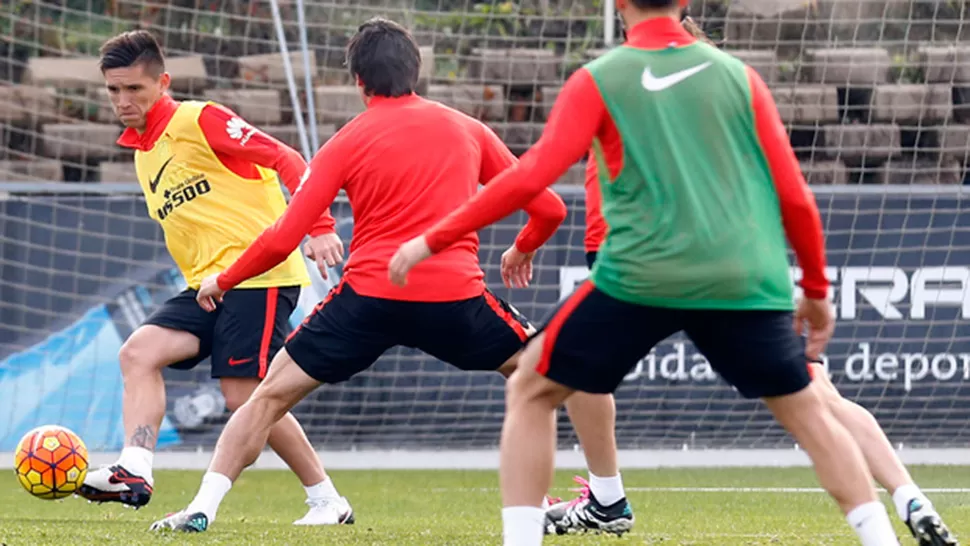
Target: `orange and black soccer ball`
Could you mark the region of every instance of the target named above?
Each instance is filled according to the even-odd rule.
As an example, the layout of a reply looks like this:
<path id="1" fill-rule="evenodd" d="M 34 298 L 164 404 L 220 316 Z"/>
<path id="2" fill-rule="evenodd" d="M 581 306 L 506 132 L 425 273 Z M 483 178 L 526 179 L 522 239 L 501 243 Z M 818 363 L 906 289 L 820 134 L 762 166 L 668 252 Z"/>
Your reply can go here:
<path id="1" fill-rule="evenodd" d="M 21 485 L 35 497 L 48 500 L 58 499 L 73 495 L 83 483 L 88 467 L 88 451 L 80 437 L 67 428 L 55 425 L 47 425 L 30 430 L 20 441 L 15 452 L 15 471 Z"/>

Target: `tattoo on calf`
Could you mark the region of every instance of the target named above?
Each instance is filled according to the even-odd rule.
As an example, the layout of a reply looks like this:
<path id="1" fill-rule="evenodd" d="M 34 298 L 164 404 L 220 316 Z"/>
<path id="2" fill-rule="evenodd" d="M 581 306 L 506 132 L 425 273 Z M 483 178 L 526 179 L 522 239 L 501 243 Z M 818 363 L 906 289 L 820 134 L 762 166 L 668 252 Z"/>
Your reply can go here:
<path id="1" fill-rule="evenodd" d="M 155 448 L 156 440 L 156 435 L 153 427 L 146 425 L 140 425 L 135 428 L 135 430 L 129 438 L 128 445 L 134 447 L 142 447 L 150 450 Z"/>

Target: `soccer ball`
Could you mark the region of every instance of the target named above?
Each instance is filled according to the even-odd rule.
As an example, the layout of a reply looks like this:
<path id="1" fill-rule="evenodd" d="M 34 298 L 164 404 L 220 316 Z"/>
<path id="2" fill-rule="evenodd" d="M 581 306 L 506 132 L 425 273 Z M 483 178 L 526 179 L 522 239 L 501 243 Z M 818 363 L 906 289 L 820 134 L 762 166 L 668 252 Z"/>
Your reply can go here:
<path id="1" fill-rule="evenodd" d="M 85 444 L 75 433 L 64 427 L 53 425 L 37 427 L 30 431 L 20 440 L 15 453 L 15 471 L 21 485 L 30 493 L 36 497 L 47 500 L 60 499 L 74 494 L 83 482 L 88 468 L 88 453 Z"/>

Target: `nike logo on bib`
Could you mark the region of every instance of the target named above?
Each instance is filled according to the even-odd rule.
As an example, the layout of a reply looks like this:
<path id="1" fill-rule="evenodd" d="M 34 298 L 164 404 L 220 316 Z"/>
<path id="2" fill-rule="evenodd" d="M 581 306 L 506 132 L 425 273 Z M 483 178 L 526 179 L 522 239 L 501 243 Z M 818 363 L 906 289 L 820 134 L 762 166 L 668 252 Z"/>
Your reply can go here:
<path id="1" fill-rule="evenodd" d="M 711 66 L 713 64 L 709 61 L 699 65 L 661 77 L 657 77 L 652 74 L 650 67 L 645 68 L 642 77 L 642 86 L 648 91 L 654 92 L 663 90 L 673 86 Z"/>
<path id="2" fill-rule="evenodd" d="M 149 186 L 151 192 L 155 193 L 161 179 L 163 173 L 168 165 L 174 158 L 174 156 L 172 156 L 162 164 L 162 165 L 154 179 L 150 181 Z"/>

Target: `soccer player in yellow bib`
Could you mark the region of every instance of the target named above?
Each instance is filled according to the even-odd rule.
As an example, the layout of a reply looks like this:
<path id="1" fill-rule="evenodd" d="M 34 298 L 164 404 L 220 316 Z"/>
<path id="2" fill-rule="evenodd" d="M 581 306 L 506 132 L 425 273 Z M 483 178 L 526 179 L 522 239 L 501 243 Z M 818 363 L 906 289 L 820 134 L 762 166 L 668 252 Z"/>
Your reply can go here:
<path id="1" fill-rule="evenodd" d="M 203 311 L 195 299 L 202 278 L 227 268 L 287 207 L 277 176 L 294 193 L 307 166 L 300 154 L 250 125 L 229 109 L 213 103 L 176 101 L 166 94 L 170 81 L 160 46 L 149 32 L 133 31 L 114 37 L 102 46 L 100 64 L 114 112 L 127 128 L 117 143 L 135 150 L 135 167 L 150 216 L 162 226 L 168 248 L 189 287 L 163 304 L 126 341 L 118 355 L 124 380 L 123 415 L 126 441 L 118 462 L 88 474 L 79 494 L 94 502 L 119 502 L 136 508 L 149 503 L 153 490 L 152 463 L 157 434 L 165 412 L 164 367 L 188 370 L 210 356 L 212 377 L 218 378 L 230 411 L 243 404 L 267 372 L 268 365 L 289 334 L 289 318 L 296 307 L 301 288 L 310 282 L 302 257 L 296 251 L 276 267 L 230 290 L 214 312 Z M 298 476 L 306 489 L 309 513 L 295 523 L 309 525 L 353 523 L 353 512 L 347 500 L 339 495 L 296 419 L 289 414 L 273 427 L 268 443 Z M 328 210 L 310 230 L 307 251 L 326 277 L 326 267 L 342 261 L 343 245 L 334 231 L 334 221 Z"/>

